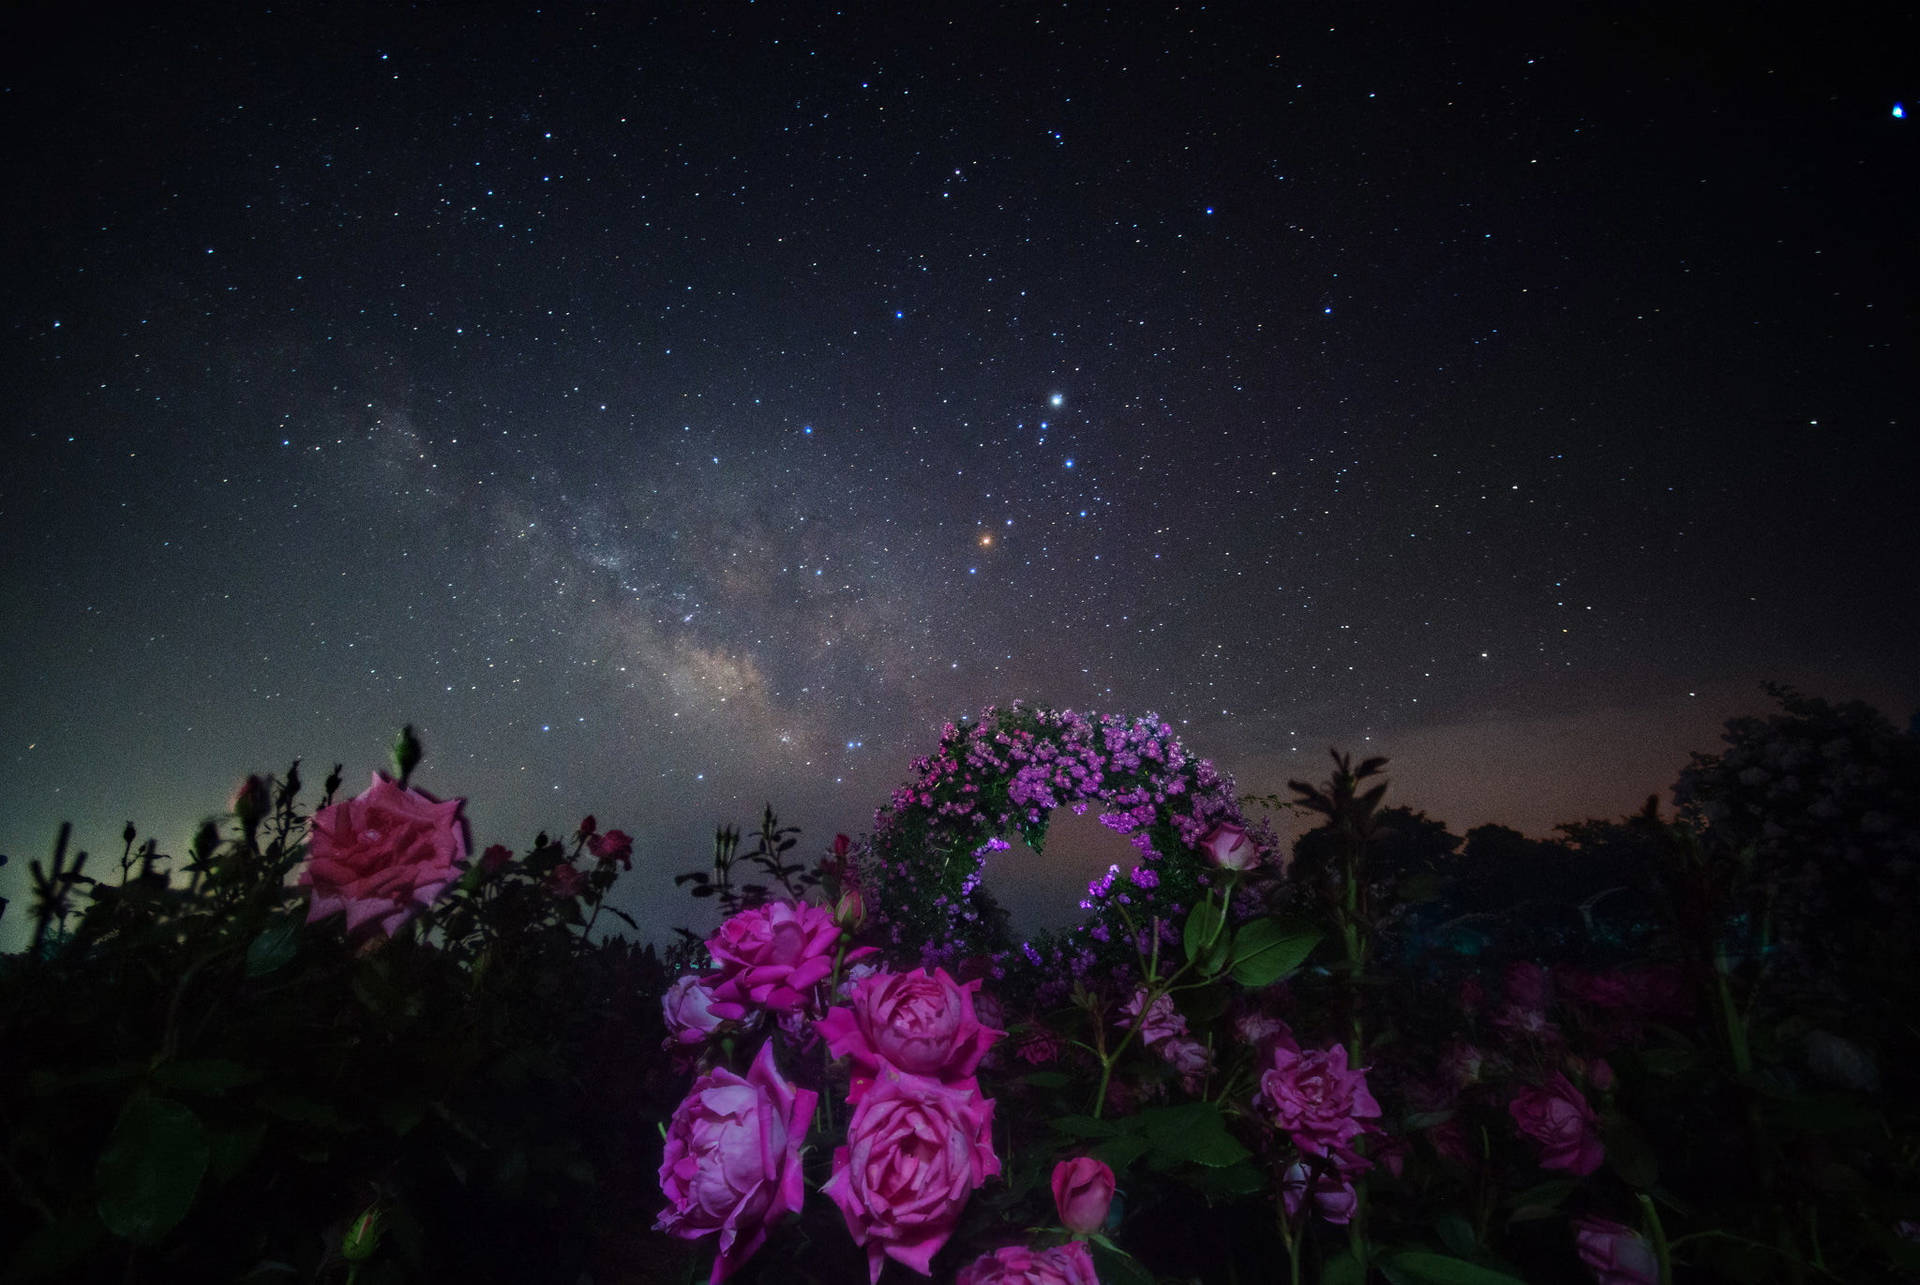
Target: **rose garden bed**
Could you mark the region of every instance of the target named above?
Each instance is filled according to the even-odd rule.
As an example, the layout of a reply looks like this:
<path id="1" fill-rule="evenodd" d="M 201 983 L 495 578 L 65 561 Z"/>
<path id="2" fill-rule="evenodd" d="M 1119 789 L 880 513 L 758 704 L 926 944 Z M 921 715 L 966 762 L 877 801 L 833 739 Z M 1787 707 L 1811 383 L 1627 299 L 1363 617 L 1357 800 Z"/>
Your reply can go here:
<path id="1" fill-rule="evenodd" d="M 769 811 L 753 851 L 724 831 L 713 868 L 683 878 L 726 910 L 719 930 L 659 953 L 592 929 L 622 916 L 609 900 L 633 842 L 587 817 L 565 838 L 471 854 L 459 810 L 410 786 L 419 744 L 403 735 L 391 775 L 344 799 L 338 768 L 308 813 L 298 772 L 250 779 L 179 861 L 132 832 L 106 877 L 64 849 L 34 868 L 33 944 L 0 972 L 5 1157 L 0 1270 L 18 1280 L 618 1280 L 1084 1282 L 1308 1280 L 1418 1282 L 1892 1280 L 1920 1278 L 1920 1134 L 1914 1120 L 1914 872 L 1920 853 L 1915 747 L 1875 715 L 1783 694 L 1783 714 L 1729 725 L 1729 748 L 1681 774 L 1682 813 L 1571 827 L 1564 853 L 1633 876 L 1638 900 L 1594 898 L 1551 936 L 1536 914 L 1455 911 L 1473 876 L 1419 815 L 1383 808 L 1382 762 L 1336 758 L 1330 779 L 1251 802 L 1157 722 L 1012 707 L 951 726 L 858 842 L 842 837 L 809 863 Z M 1040 852 L 1055 807 L 1093 807 L 1141 856 L 1094 883 L 1082 925 L 1044 941 L 1014 942 L 978 876 L 981 855 L 1018 835 Z M 1320 820 L 1287 858 L 1252 812 L 1286 805 Z"/>

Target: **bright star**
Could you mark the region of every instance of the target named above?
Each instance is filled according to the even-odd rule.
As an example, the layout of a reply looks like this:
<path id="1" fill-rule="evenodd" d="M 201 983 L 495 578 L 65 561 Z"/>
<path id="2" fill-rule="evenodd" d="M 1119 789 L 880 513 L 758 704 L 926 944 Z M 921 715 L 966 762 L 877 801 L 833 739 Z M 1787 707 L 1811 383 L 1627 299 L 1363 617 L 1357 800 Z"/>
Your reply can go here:
<path id="1" fill-rule="evenodd" d="M 1064 395 L 1060 393 L 1055 393 L 1050 396 L 1049 401 L 1050 405 L 1057 408 L 1064 405 Z"/>

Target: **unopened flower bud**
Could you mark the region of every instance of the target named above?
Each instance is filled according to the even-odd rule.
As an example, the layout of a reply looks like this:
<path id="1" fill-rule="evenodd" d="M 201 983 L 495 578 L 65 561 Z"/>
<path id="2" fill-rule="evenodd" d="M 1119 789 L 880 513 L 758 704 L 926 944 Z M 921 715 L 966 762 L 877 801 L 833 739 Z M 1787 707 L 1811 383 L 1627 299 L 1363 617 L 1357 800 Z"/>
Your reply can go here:
<path id="1" fill-rule="evenodd" d="M 422 745 L 412 725 L 404 725 L 394 744 L 392 752 L 393 762 L 400 785 L 405 786 L 412 772 L 421 760 L 423 753 Z"/>
<path id="2" fill-rule="evenodd" d="M 246 834 L 250 839 L 265 817 L 270 806 L 270 795 L 265 779 L 256 774 L 248 776 L 236 789 L 230 808 Z"/>
<path id="3" fill-rule="evenodd" d="M 365 1261 L 373 1255 L 377 1248 L 381 1232 L 382 1217 L 380 1208 L 376 1205 L 369 1208 L 351 1222 L 342 1240 L 341 1254 L 347 1261 L 356 1263 Z"/>
<path id="4" fill-rule="evenodd" d="M 834 923 L 848 934 L 855 933 L 863 926 L 866 916 L 864 897 L 858 888 L 851 888 L 844 892 L 835 904 L 833 915 Z"/>

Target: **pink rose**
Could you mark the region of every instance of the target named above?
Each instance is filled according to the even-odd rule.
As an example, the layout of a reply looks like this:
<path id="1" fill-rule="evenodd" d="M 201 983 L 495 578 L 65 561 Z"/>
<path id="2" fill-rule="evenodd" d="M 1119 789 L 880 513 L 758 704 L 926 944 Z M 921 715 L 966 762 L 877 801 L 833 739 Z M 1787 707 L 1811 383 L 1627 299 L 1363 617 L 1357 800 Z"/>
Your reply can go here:
<path id="1" fill-rule="evenodd" d="M 376 773 L 367 792 L 321 809 L 311 818 L 310 855 L 296 882 L 311 889 L 309 924 L 344 910 L 349 934 L 371 923 L 389 937 L 409 918 L 429 905 L 454 881 L 467 854 L 465 826 L 459 815 L 463 800 L 440 802 L 419 791 L 397 785 Z"/>
<path id="2" fill-rule="evenodd" d="M 658 1178 L 668 1202 L 654 1228 L 689 1241 L 715 1235 L 718 1249 L 709 1284 L 717 1285 L 738 1268 L 764 1243 L 767 1223 L 801 1206 L 805 1193 L 799 1153 L 818 1100 L 814 1092 L 792 1086 L 779 1075 L 769 1043 L 763 1045 L 745 1079 L 721 1067 L 697 1079 L 670 1122 Z"/>
<path id="3" fill-rule="evenodd" d="M 1284 1173 L 1281 1184 L 1286 1210 L 1290 1218 L 1298 1218 L 1311 1189 L 1315 1210 L 1323 1220 L 1335 1225 L 1348 1225 L 1357 1206 L 1357 1191 L 1337 1167 L 1316 1167 L 1310 1171 L 1306 1163 L 1296 1160 Z"/>
<path id="4" fill-rule="evenodd" d="M 481 855 L 479 866 L 486 873 L 495 873 L 511 862 L 515 853 L 503 844 L 492 844 Z"/>
<path id="5" fill-rule="evenodd" d="M 699 1045 L 723 1024 L 723 1019 L 711 1013 L 712 994 L 708 986 L 708 979 L 698 974 L 684 974 L 675 981 L 662 996 L 662 1011 L 672 1042 L 684 1046 Z"/>
<path id="6" fill-rule="evenodd" d="M 597 818 L 590 813 L 580 822 L 576 832 L 577 837 L 586 838 L 594 835 L 597 831 Z"/>
<path id="7" fill-rule="evenodd" d="M 564 862 L 551 870 L 546 877 L 545 883 L 549 893 L 557 899 L 568 899 L 580 897 L 586 890 L 586 878 L 575 866 Z"/>
<path id="8" fill-rule="evenodd" d="M 973 1075 L 986 1051 L 1004 1033 L 980 1023 L 972 997 L 981 982 L 957 983 L 938 966 L 930 973 L 923 968 L 906 973 L 877 973 L 862 980 L 853 990 L 851 1007 L 834 1007 L 816 1025 L 834 1057 L 849 1056 L 854 1063 L 855 1083 L 849 1101 L 857 1101 L 883 1059 L 902 1071 L 952 1082 Z"/>
<path id="9" fill-rule="evenodd" d="M 948 1239 L 972 1192 L 1001 1171 L 990 1137 L 993 1103 L 981 1095 L 974 1080 L 948 1085 L 885 1065 L 848 1120 L 846 1145 L 835 1148 L 831 1176 L 821 1189 L 840 1209 L 854 1242 L 867 1248 L 871 1281 L 876 1281 L 888 1256 L 927 1276 L 932 1258 Z"/>
<path id="10" fill-rule="evenodd" d="M 1193 1094 L 1199 1093 L 1204 1084 L 1205 1075 L 1212 1068 L 1213 1056 L 1211 1050 L 1187 1036 L 1176 1036 L 1160 1042 L 1155 1048 L 1162 1058 L 1179 1073 L 1184 1090 Z"/>
<path id="11" fill-rule="evenodd" d="M 1064 1050 L 1064 1044 L 1059 1036 L 1045 1027 L 1035 1027 L 1020 1039 L 1014 1050 L 1016 1056 L 1031 1065 L 1038 1065 L 1056 1060 Z"/>
<path id="12" fill-rule="evenodd" d="M 961 1270 L 955 1279 L 955 1285 L 1099 1285 L 1089 1249 L 1084 1242 L 1076 1241 L 1042 1251 L 1036 1251 L 1023 1246 L 1010 1246 L 985 1254 Z"/>
<path id="13" fill-rule="evenodd" d="M 841 933 L 829 911 L 817 906 L 776 901 L 740 911 L 724 922 L 705 946 L 721 967 L 721 978 L 714 987 L 714 1011 L 724 1018 L 739 1020 L 755 1007 L 781 1013 L 804 1008 L 814 987 L 831 974 Z M 849 952 L 848 959 L 872 951 Z"/>
<path id="14" fill-rule="evenodd" d="M 602 863 L 619 862 L 624 869 L 632 869 L 633 840 L 621 830 L 615 829 L 588 837 L 587 846 L 591 854 Z"/>
<path id="15" fill-rule="evenodd" d="M 1259 851 L 1243 826 L 1229 822 L 1219 822 L 1196 845 L 1216 867 L 1229 870 L 1246 870 L 1259 860 Z"/>
<path id="16" fill-rule="evenodd" d="M 1580 1260 L 1591 1270 L 1598 1285 L 1656 1285 L 1660 1279 L 1659 1264 L 1655 1250 L 1646 1239 L 1626 1226 L 1590 1215 L 1573 1219 L 1576 1247 Z"/>
<path id="17" fill-rule="evenodd" d="M 1521 1132 L 1539 1144 L 1541 1167 L 1583 1175 L 1594 1172 L 1604 1159 L 1604 1148 L 1596 1129 L 1596 1115 L 1577 1088 L 1557 1071 L 1544 1085 L 1523 1090 L 1509 1102 L 1509 1112 Z"/>
<path id="18" fill-rule="evenodd" d="M 1051 1189 L 1062 1226 L 1079 1235 L 1086 1235 L 1100 1230 L 1107 1217 L 1115 1190 L 1115 1176 L 1108 1164 L 1089 1157 L 1078 1157 L 1058 1163 L 1051 1174 Z"/>
<path id="19" fill-rule="evenodd" d="M 1351 1140 L 1369 1131 L 1364 1119 L 1379 1117 L 1382 1111 L 1366 1084 L 1365 1069 L 1349 1070 L 1345 1046 L 1338 1045 L 1326 1050 L 1295 1050 L 1276 1044 L 1269 1052 L 1270 1067 L 1262 1074 L 1255 1101 L 1266 1106 L 1279 1127 L 1288 1133 L 1298 1148 L 1315 1155 L 1327 1151 L 1345 1152 Z"/>
<path id="20" fill-rule="evenodd" d="M 1121 1012 L 1132 1020 L 1125 1025 L 1137 1026 L 1144 1043 L 1150 1046 L 1162 1040 L 1186 1035 L 1188 1030 L 1184 1017 L 1177 1011 L 1169 995 L 1162 994 L 1155 998 L 1142 1017 L 1142 1008 L 1148 993 L 1147 988 L 1141 986 Z"/>
<path id="21" fill-rule="evenodd" d="M 1257 1010 L 1241 1013 L 1234 1021 L 1234 1029 L 1237 1036 L 1244 1045 L 1256 1049 L 1270 1042 L 1284 1044 L 1298 1051 L 1299 1046 L 1288 1023 L 1280 1017 Z"/>

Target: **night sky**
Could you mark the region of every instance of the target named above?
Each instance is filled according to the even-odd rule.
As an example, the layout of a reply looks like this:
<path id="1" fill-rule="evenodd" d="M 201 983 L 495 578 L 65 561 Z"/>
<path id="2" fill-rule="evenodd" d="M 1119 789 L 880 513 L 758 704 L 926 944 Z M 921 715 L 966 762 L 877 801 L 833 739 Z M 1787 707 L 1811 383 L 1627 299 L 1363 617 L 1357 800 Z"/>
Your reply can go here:
<path id="1" fill-rule="evenodd" d="M 0 890 L 17 898 L 0 941 L 24 931 L 23 868 L 71 818 L 81 847 L 112 854 L 128 818 L 175 852 L 241 776 L 303 756 L 310 792 L 337 760 L 357 793 L 404 721 L 427 741 L 422 788 L 468 799 L 476 846 L 569 829 L 588 811 L 640 840 L 625 902 L 649 930 L 706 920 L 666 877 L 706 863 L 712 828 L 775 805 L 817 854 L 837 830 L 858 834 L 945 720 L 1015 699 L 1163 718 L 1256 793 L 1324 771 L 1329 743 L 1392 756 L 1395 800 L 1465 828 L 1493 819 L 1542 835 L 1556 822 L 1632 812 L 1735 714 L 1767 711 L 1763 679 L 1877 705 L 1903 726 L 1920 699 L 1915 517 L 1916 236 L 1920 22 L 1836 6 L 1684 6 L 1369 6 L 822 5 L 762 3 L 486 5 L 9 6 L 0 87 L 0 373 L 8 462 L 0 477 Z M 1079 836 L 1097 865 L 1131 850 Z"/>

